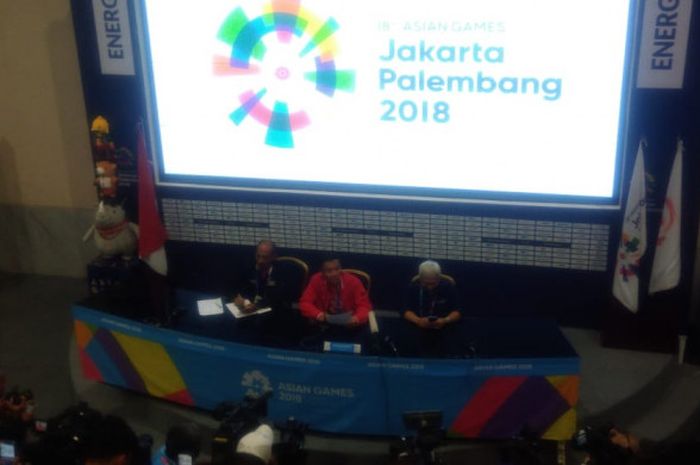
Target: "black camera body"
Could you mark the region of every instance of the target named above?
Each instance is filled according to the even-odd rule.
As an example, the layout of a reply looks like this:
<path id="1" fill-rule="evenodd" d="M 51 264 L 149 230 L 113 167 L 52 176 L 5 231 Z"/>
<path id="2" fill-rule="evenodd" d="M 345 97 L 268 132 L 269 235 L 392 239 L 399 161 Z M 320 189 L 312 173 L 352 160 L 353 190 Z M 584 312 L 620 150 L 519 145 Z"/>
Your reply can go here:
<path id="1" fill-rule="evenodd" d="M 286 422 L 276 425 L 279 432 L 279 441 L 273 447 L 273 454 L 277 459 L 277 463 L 285 465 L 300 465 L 306 462 L 307 453 L 304 446 L 305 440 L 305 436 L 308 430 L 308 425 L 300 422 L 290 417 Z"/>
<path id="2" fill-rule="evenodd" d="M 418 411 L 416 412 L 405 412 L 403 415 L 403 421 L 407 430 L 415 431 L 415 437 L 403 437 L 398 444 L 392 446 L 391 454 L 397 463 L 407 463 L 419 465 L 439 465 L 445 462 L 435 451 L 445 439 L 446 435 L 442 426 L 443 420 L 442 412 L 438 411 Z"/>
<path id="3" fill-rule="evenodd" d="M 91 429 L 101 418 L 101 413 L 89 407 L 87 403 L 82 402 L 69 408 L 55 417 L 47 421 L 45 431 L 41 433 L 38 441 L 27 445 L 24 453 L 26 462 L 39 465 L 52 462 L 67 465 L 72 464 L 81 465 L 88 435 Z"/>
<path id="4" fill-rule="evenodd" d="M 219 405 L 214 411 L 213 415 L 220 423 L 219 427 L 214 435 L 211 445 L 212 465 L 223 465 L 233 462 L 236 446 L 241 437 L 258 427 L 262 418 L 267 417 L 267 402 L 272 394 L 271 390 L 258 397 L 247 396 L 239 403 L 226 402 Z"/>
<path id="5" fill-rule="evenodd" d="M 48 420 L 43 431 L 36 431 L 39 439 L 27 445 L 23 454 L 24 463 L 35 465 L 82 465 L 91 432 L 103 417 L 100 412 L 91 408 L 86 402 L 80 402 L 55 417 Z M 137 437 L 138 442 L 131 460 L 131 465 L 150 465 L 153 440 L 148 434 Z"/>
<path id="6" fill-rule="evenodd" d="M 214 417 L 221 422 L 212 440 L 211 448 L 212 460 L 212 465 L 226 465 L 235 462 L 235 450 L 238 443 L 243 436 L 259 427 L 267 415 L 267 401 L 272 397 L 272 391 L 268 391 L 259 397 L 247 396 L 239 403 L 222 403 L 214 410 Z M 279 439 L 273 446 L 273 454 L 277 459 L 277 463 L 288 465 L 293 465 L 305 463 L 306 453 L 304 446 L 308 425 L 291 418 L 284 422 L 274 425 L 279 433 Z"/>

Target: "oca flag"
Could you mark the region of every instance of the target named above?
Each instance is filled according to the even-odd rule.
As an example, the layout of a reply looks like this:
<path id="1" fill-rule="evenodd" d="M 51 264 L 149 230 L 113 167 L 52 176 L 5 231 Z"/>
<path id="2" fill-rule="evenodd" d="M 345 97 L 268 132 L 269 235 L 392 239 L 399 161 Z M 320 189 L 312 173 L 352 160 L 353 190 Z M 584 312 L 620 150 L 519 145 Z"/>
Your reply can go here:
<path id="1" fill-rule="evenodd" d="M 626 307 L 633 312 L 637 313 L 639 302 L 639 274 L 640 262 L 646 250 L 647 243 L 646 234 L 646 206 L 644 148 L 644 142 L 640 142 L 637 153 L 627 199 L 622 229 L 622 234 L 619 247 L 613 284 L 613 295 Z"/>
<path id="2" fill-rule="evenodd" d="M 650 294 L 674 288 L 679 284 L 681 271 L 681 227 L 682 185 L 683 143 L 679 139 L 668 185 L 657 243 L 650 282 L 649 292 Z"/>

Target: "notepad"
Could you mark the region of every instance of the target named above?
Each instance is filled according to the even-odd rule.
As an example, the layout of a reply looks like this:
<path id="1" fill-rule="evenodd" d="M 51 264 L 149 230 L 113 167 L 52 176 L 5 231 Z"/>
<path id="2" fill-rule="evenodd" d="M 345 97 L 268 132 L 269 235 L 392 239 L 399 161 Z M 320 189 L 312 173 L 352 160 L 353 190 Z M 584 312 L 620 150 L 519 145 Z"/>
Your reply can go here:
<path id="1" fill-rule="evenodd" d="M 223 303 L 221 298 L 198 300 L 197 303 L 198 312 L 200 316 L 208 316 L 219 315 L 224 313 Z"/>
<path id="2" fill-rule="evenodd" d="M 331 325 L 348 325 L 351 321 L 353 314 L 350 312 L 343 312 L 345 313 L 331 314 L 326 314 L 326 322 Z"/>
<path id="3" fill-rule="evenodd" d="M 233 303 L 229 303 L 225 306 L 231 313 L 234 317 L 238 319 L 266 313 L 273 311 L 271 307 L 260 308 L 255 311 L 250 313 L 246 313 L 242 312 L 238 306 Z M 250 301 L 246 299 L 244 304 L 246 305 L 250 304 Z"/>

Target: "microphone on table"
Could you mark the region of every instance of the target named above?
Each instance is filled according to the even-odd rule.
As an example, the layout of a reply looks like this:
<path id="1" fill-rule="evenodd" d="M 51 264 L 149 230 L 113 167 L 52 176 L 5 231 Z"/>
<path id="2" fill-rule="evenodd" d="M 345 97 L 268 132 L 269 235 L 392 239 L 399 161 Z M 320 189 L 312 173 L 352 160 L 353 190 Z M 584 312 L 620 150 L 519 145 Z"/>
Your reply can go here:
<path id="1" fill-rule="evenodd" d="M 370 310 L 369 314 L 368 319 L 369 317 L 369 322 L 370 332 L 373 336 L 378 334 L 379 333 L 379 329 L 377 321 L 375 312 Z"/>
<path id="2" fill-rule="evenodd" d="M 375 311 L 370 311 L 368 317 L 371 339 L 371 350 L 374 355 L 381 355 L 390 354 L 388 355 L 398 356 L 398 351 L 392 339 L 388 336 L 382 337 L 379 331 L 379 327 Z"/>
<path id="3" fill-rule="evenodd" d="M 378 324 L 375 313 L 373 310 L 368 313 L 368 319 L 370 332 L 371 350 L 372 355 L 381 355 L 382 351 L 382 347 Z"/>

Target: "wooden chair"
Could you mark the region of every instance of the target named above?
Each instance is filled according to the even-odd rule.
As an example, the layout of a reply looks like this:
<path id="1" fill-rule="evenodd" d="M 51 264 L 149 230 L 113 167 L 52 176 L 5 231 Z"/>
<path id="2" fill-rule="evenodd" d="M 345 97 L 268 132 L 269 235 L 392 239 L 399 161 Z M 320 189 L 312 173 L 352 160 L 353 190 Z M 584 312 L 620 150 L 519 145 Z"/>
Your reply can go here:
<path id="1" fill-rule="evenodd" d="M 282 263 L 286 263 L 290 264 L 298 269 L 301 277 L 300 281 L 300 285 L 299 296 L 302 294 L 307 284 L 309 275 L 309 268 L 308 264 L 304 261 L 296 257 L 290 256 L 281 256 L 276 259 L 276 262 Z"/>
<path id="2" fill-rule="evenodd" d="M 343 268 L 343 271 L 352 274 L 360 279 L 367 292 L 369 293 L 371 288 L 371 276 L 367 273 L 361 270 L 355 269 L 351 269 Z"/>
<path id="3" fill-rule="evenodd" d="M 454 278 L 452 276 L 444 274 L 441 274 L 440 277 L 441 281 L 445 281 L 452 285 L 452 286 L 456 286 L 456 282 Z M 419 275 L 415 275 L 411 280 L 411 283 L 414 283 L 418 281 L 420 277 Z"/>

